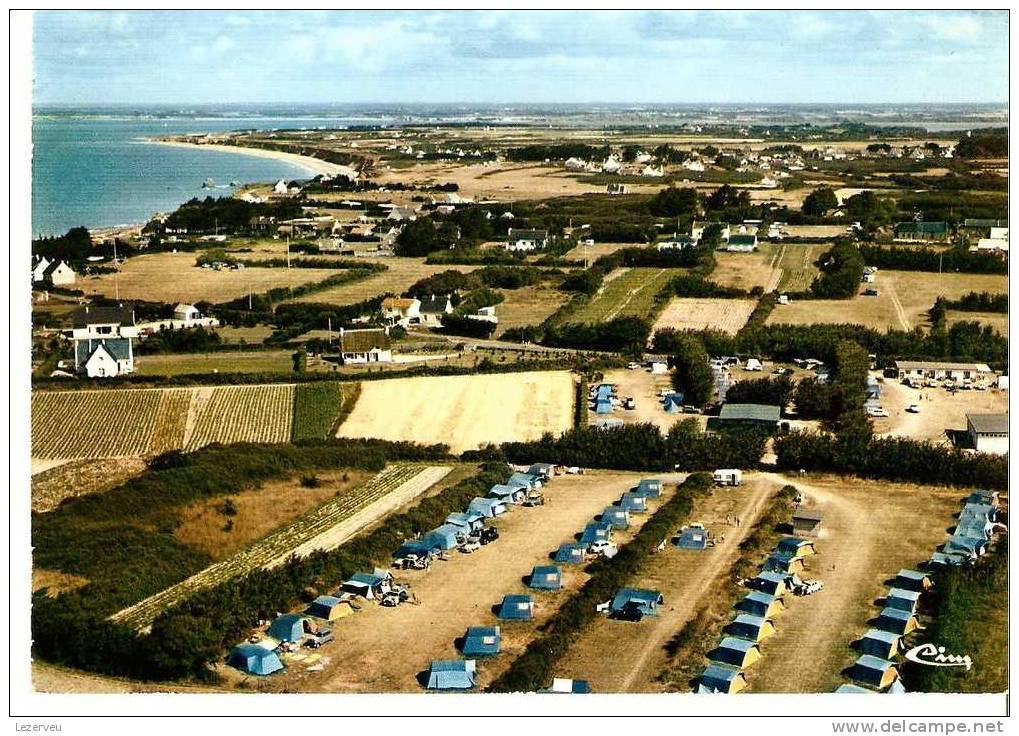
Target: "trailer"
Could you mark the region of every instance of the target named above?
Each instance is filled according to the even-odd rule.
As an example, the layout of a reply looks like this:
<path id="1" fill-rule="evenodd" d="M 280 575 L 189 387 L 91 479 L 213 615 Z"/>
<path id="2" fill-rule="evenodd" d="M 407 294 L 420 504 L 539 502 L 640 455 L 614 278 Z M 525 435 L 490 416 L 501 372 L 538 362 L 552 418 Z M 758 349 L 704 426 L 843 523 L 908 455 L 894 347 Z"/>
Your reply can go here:
<path id="1" fill-rule="evenodd" d="M 718 469 L 713 472 L 713 480 L 716 485 L 731 486 L 740 486 L 742 483 L 742 470 L 738 469 Z"/>

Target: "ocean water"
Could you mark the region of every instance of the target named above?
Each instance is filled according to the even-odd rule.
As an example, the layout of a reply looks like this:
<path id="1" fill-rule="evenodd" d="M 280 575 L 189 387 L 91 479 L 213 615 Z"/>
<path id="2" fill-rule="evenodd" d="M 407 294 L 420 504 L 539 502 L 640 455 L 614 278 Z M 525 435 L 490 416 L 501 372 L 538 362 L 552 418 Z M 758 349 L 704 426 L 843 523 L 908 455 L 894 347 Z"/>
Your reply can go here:
<path id="1" fill-rule="evenodd" d="M 173 147 L 144 142 L 147 137 L 253 128 L 309 128 L 308 121 L 274 118 L 252 119 L 179 119 L 159 120 L 134 118 L 38 115 L 33 118 L 32 207 L 32 231 L 34 235 L 56 235 L 80 225 L 91 228 L 145 222 L 157 211 L 169 212 L 192 197 L 221 196 L 232 192 L 231 188 L 202 189 L 203 182 L 209 177 L 218 185 L 228 185 L 232 181 L 245 183 L 308 178 L 312 175 L 306 168 L 286 162 L 234 153 Z M 315 126 L 328 124 L 316 119 Z M 337 119 L 331 126 L 344 124 Z"/>

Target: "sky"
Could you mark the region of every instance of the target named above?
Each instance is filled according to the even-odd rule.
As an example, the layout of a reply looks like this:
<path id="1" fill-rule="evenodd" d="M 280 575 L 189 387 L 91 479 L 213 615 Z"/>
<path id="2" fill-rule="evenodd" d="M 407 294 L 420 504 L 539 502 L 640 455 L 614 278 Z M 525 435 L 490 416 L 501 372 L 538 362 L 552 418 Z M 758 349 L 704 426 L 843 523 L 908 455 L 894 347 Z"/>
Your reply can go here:
<path id="1" fill-rule="evenodd" d="M 619 103 L 1006 102 L 1008 98 L 1008 11 L 718 11 L 139 11 L 117 12 L 38 11 L 32 24 L 36 104 L 383 103 L 555 103 L 614 102 Z"/>

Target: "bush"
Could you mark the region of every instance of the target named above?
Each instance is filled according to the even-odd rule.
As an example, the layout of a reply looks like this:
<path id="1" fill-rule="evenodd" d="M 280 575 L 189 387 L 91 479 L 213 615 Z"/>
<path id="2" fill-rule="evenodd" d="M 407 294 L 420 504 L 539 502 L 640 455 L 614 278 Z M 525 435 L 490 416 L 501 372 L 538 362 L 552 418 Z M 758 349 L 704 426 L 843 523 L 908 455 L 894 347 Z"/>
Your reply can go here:
<path id="1" fill-rule="evenodd" d="M 821 273 L 811 286 L 811 291 L 817 298 L 834 299 L 847 299 L 856 295 L 862 280 L 865 263 L 861 254 L 853 244 L 844 241 L 837 244 L 819 259 L 818 265 Z"/>
<path id="2" fill-rule="evenodd" d="M 709 363 L 709 358 L 702 341 L 691 335 L 683 335 L 678 338 L 675 347 L 675 351 L 669 361 L 675 369 L 673 376 L 673 384 L 676 389 L 684 393 L 684 403 L 696 406 L 702 406 L 710 402 L 714 394 L 714 382 Z"/>

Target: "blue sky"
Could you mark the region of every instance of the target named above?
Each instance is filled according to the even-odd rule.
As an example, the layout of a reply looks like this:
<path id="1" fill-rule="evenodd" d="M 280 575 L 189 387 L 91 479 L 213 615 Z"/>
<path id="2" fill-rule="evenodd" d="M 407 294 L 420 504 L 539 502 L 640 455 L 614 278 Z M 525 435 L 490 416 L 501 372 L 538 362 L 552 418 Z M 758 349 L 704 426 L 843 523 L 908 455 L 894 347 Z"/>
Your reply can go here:
<path id="1" fill-rule="evenodd" d="M 891 11 L 881 12 L 688 11 L 594 12 L 497 11 L 132 12 L 39 11 L 34 20 L 35 104 L 278 102 L 470 102 L 1006 102 L 1008 93 L 1008 17 L 1006 12 Z"/>

